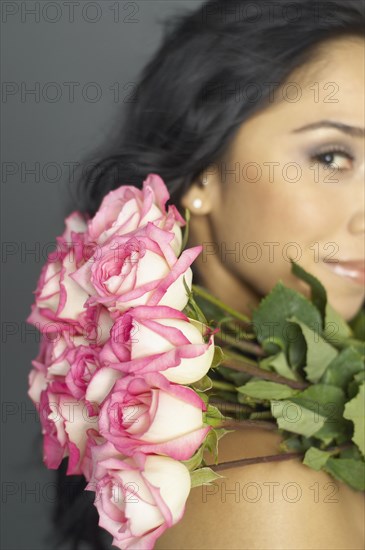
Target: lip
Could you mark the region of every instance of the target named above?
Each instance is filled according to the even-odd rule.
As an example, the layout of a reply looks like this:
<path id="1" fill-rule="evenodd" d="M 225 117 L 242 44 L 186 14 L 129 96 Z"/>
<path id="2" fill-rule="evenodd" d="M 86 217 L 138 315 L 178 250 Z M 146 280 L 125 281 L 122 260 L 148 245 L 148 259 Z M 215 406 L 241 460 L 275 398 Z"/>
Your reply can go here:
<path id="1" fill-rule="evenodd" d="M 324 262 L 332 271 L 338 275 L 348 278 L 359 284 L 363 286 L 365 285 L 365 259 L 363 260 L 351 260 L 347 261 L 329 260 L 324 260 Z"/>

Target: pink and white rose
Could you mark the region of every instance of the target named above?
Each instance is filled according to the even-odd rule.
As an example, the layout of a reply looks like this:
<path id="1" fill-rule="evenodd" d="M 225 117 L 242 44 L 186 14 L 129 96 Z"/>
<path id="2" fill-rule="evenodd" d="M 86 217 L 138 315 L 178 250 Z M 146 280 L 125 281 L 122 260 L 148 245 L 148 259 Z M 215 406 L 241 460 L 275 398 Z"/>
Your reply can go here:
<path id="1" fill-rule="evenodd" d="M 65 331 L 60 333 L 41 333 L 41 342 L 38 355 L 32 362 L 33 368 L 29 374 L 29 384 L 28 395 L 36 406 L 39 406 L 41 391 L 47 388 L 49 383 L 54 382 L 63 384 L 66 381 L 64 375 L 68 372 L 69 366 L 65 359 L 69 350 L 82 342 L 87 342 L 80 336 L 73 338 L 70 336 L 69 332 Z"/>
<path id="2" fill-rule="evenodd" d="M 166 185 L 157 174 L 149 174 L 140 190 L 132 186 L 123 186 L 107 194 L 93 219 L 76 211 L 66 218 L 64 233 L 57 238 L 57 250 L 49 255 L 40 275 L 35 293 L 35 302 L 27 320 L 42 332 L 41 346 L 30 373 L 28 394 L 38 410 L 42 426 L 44 462 L 48 468 L 57 469 L 63 458 L 68 457 L 67 475 L 83 474 L 89 482 L 87 489 L 96 491 L 95 504 L 100 514 L 100 524 L 114 536 L 113 545 L 122 549 L 151 550 L 160 535 L 182 518 L 191 483 L 189 471 L 181 461 L 191 459 L 212 428 L 204 423 L 205 403 L 194 390 L 185 386 L 199 380 L 209 371 L 214 355 L 213 330 L 181 313 L 188 301 L 188 291 L 192 284 L 192 264 L 203 249 L 199 246 L 182 251 L 182 228 L 186 223 L 174 205 L 167 206 L 169 195 Z"/>
<path id="3" fill-rule="evenodd" d="M 112 545 L 124 550 L 152 550 L 156 541 L 166 529 L 180 521 L 184 513 L 191 485 L 189 472 L 185 465 L 169 457 L 164 456 L 148 455 L 138 452 L 132 457 L 126 457 L 116 451 L 111 442 L 92 447 L 93 467 L 93 476 L 85 489 L 96 492 L 94 503 L 100 516 L 99 525 L 109 531 L 113 537 Z"/>
<path id="4" fill-rule="evenodd" d="M 60 321 L 61 323 L 77 321 L 79 315 L 83 310 L 83 306 L 89 295 L 69 276 L 85 262 L 84 245 L 84 232 L 87 226 L 81 215 L 75 212 L 66 219 L 66 227 L 62 236 L 57 238 L 58 248 L 49 255 L 46 263 L 42 268 L 35 293 L 36 299 L 28 322 L 35 324 L 47 320 Z"/>
<path id="5" fill-rule="evenodd" d="M 52 379 L 56 376 L 60 376 L 64 377 L 67 373 L 69 369 L 69 363 L 67 360 L 67 355 L 70 350 L 82 345 L 88 345 L 89 343 L 83 336 L 75 332 L 72 326 L 70 326 L 71 331 L 65 330 L 58 333 L 49 334 L 44 332 L 42 335 L 49 343 L 47 350 L 47 354 L 45 358 L 45 364 L 47 368 L 47 374 L 50 379 Z"/>
<path id="6" fill-rule="evenodd" d="M 33 325 L 44 335 L 51 340 L 55 334 L 62 334 L 69 333 L 71 338 L 76 339 L 79 335 L 92 344 L 102 345 L 110 336 L 110 330 L 113 324 L 113 320 L 107 308 L 100 304 L 84 307 L 77 316 L 77 321 L 71 323 L 70 321 L 58 319 L 52 311 L 37 307 L 37 302 L 31 306 L 31 314 L 27 317 L 27 322 Z M 67 299 L 71 299 L 70 295 Z"/>
<path id="7" fill-rule="evenodd" d="M 28 378 L 28 395 L 36 407 L 38 408 L 42 391 L 46 389 L 48 384 L 47 373 L 47 367 L 50 362 L 49 356 L 50 357 L 52 346 L 52 342 L 42 335 L 38 356 L 31 362 L 33 367 L 29 373 Z"/>
<path id="8" fill-rule="evenodd" d="M 101 347 L 91 343 L 82 336 L 76 333 L 72 335 L 67 331 L 63 331 L 58 334 L 54 332 L 52 340 L 49 335 L 42 334 L 42 341 L 40 351 L 37 357 L 32 363 L 35 368 L 31 371 L 29 380 L 31 393 L 28 393 L 34 402 L 39 401 L 39 396 L 36 387 L 41 384 L 44 390 L 44 385 L 48 382 L 57 382 L 63 384 L 67 387 L 67 392 L 77 399 L 84 398 L 86 390 L 91 379 L 97 370 L 101 368 L 100 357 Z M 35 399 L 35 395 L 38 395 L 38 399 Z"/>
<path id="9" fill-rule="evenodd" d="M 48 469 L 57 469 L 64 457 L 69 456 L 67 475 L 83 474 L 83 462 L 87 441 L 88 429 L 98 430 L 98 415 L 91 415 L 85 401 L 75 399 L 69 394 L 63 383 L 55 381 L 49 384 L 46 390 L 42 391 L 40 395 L 39 411 L 44 439 L 43 448 L 44 452 L 43 459 Z"/>
<path id="10" fill-rule="evenodd" d="M 87 216 L 82 214 L 77 211 L 73 211 L 65 220 L 65 228 L 63 234 L 57 239 L 59 242 L 63 242 L 67 243 L 71 241 L 76 234 L 85 233 L 87 230 L 87 225 L 88 223 Z"/>
<path id="11" fill-rule="evenodd" d="M 187 224 L 174 205 L 169 205 L 166 212 L 166 203 L 169 198 L 169 193 L 163 180 L 157 174 L 149 174 L 143 184 L 142 190 L 132 186 L 124 185 L 110 192 L 105 196 L 97 213 L 88 223 L 88 232 L 92 240 L 101 245 L 107 241 L 111 236 L 124 235 L 144 226 L 149 222 L 153 222 L 159 228 L 174 234 L 171 246 L 178 257 L 181 250 L 182 241 L 181 228 Z"/>
<path id="12" fill-rule="evenodd" d="M 101 353 L 103 364 L 125 373 L 140 375 L 148 373 L 159 372 L 170 381 L 180 384 L 190 384 L 199 380 L 207 373 L 212 363 L 214 352 L 214 336 L 210 333 L 208 343 L 204 342 L 205 333 L 208 333 L 208 327 L 199 322 L 189 318 L 182 312 L 166 306 L 140 306 L 129 310 L 117 318 L 112 329 L 110 338 L 106 343 Z"/>
<path id="13" fill-rule="evenodd" d="M 206 409 L 205 403 L 196 392 L 189 388 L 168 382 L 165 377 L 157 373 L 151 373 L 143 376 L 129 376 L 119 379 L 115 384 L 112 391 L 101 407 L 99 419 L 99 432 L 121 452 L 129 456 L 139 451 L 149 454 L 160 454 L 169 456 L 177 460 L 188 460 L 200 446 L 211 428 L 203 423 L 203 413 Z"/>
<path id="14" fill-rule="evenodd" d="M 173 237 L 172 233 L 160 229 L 150 222 L 146 226 L 133 233 L 122 236 L 113 236 L 101 247 L 96 249 L 96 253 L 78 269 L 69 276 L 83 290 L 82 296 L 90 295 L 85 305 L 103 304 L 112 312 L 124 311 L 129 308 L 141 305 L 168 305 L 177 309 L 183 309 L 187 303 L 188 298 L 183 281 L 184 276 L 190 290 L 192 281 L 192 273 L 190 266 L 202 250 L 201 246 L 184 250 L 178 259 L 170 243 Z"/>
<path id="15" fill-rule="evenodd" d="M 101 368 L 100 357 L 100 348 L 86 345 L 82 345 L 69 349 L 65 357 L 65 364 L 67 371 L 65 374 L 65 382 L 71 394 L 77 399 L 85 398 L 85 394 L 89 383 L 97 370 Z"/>

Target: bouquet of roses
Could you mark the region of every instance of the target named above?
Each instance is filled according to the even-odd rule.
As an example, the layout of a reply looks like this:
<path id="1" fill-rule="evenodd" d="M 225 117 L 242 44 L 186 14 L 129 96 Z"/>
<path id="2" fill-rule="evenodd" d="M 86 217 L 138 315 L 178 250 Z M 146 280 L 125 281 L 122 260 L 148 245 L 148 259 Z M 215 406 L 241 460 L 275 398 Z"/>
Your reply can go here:
<path id="1" fill-rule="evenodd" d="M 151 549 L 160 535 L 182 518 L 190 489 L 220 477 L 218 459 L 218 440 L 236 426 L 254 423 L 279 430 L 283 435 L 282 452 L 270 459 L 301 457 L 308 467 L 322 469 L 356 489 L 364 491 L 365 439 L 363 405 L 365 394 L 364 367 L 364 316 L 360 313 L 350 326 L 328 305 L 325 290 L 317 279 L 292 262 L 292 271 L 312 288 L 311 301 L 279 282 L 262 301 L 250 319 L 217 300 L 203 288 L 192 284 L 192 264 L 202 250 L 201 246 L 186 249 L 189 211 L 184 219 L 173 204 L 168 206 L 169 192 L 159 175 L 149 174 L 141 189 L 125 185 L 109 193 L 92 219 L 75 211 L 65 221 L 65 229 L 42 269 L 28 321 L 42 332 L 41 348 L 29 376 L 29 395 L 38 410 L 42 427 L 44 462 L 48 468 L 57 469 L 64 458 L 68 457 L 67 475 L 83 474 L 88 482 L 86 489 L 95 492 L 95 502 L 100 518 L 99 524 L 113 535 L 113 545 L 123 549 Z M 213 453 L 215 464 L 208 467 L 205 452 Z"/>

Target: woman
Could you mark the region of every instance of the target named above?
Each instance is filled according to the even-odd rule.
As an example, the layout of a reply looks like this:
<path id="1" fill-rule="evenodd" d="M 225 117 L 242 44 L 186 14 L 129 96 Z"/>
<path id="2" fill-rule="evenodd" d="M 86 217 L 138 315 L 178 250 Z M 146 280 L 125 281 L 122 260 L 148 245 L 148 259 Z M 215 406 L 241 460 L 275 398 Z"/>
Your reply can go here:
<path id="1" fill-rule="evenodd" d="M 204 244 L 204 252 L 195 263 L 195 281 L 243 313 L 249 313 L 280 278 L 286 285 L 308 295 L 308 287 L 291 274 L 289 256 L 324 283 L 330 304 L 350 322 L 364 303 L 364 65 L 364 37 L 365 5 L 363 0 L 335 0 L 323 3 L 313 1 L 223 0 L 206 3 L 192 13 L 178 17 L 167 31 L 162 45 L 144 71 L 120 135 L 101 155 L 101 162 L 85 175 L 82 188 L 83 208 L 93 215 L 105 194 L 122 183 L 140 185 L 148 173 L 158 173 L 169 187 L 172 203 L 191 211 L 189 246 Z M 364 548 L 364 496 L 320 472 L 315 472 L 294 459 L 280 463 L 262 464 L 223 470 L 224 478 L 212 485 L 191 490 L 183 520 L 162 536 L 155 548 L 299 549 Z M 278 453 L 279 435 L 252 428 L 228 434 L 220 441 L 220 461 Z"/>

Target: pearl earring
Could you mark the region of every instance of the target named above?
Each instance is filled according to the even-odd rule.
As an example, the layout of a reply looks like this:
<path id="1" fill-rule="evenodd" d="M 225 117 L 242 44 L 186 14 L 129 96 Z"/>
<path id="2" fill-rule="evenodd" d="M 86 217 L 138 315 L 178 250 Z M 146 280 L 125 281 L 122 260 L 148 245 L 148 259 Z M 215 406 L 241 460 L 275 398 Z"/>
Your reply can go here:
<path id="1" fill-rule="evenodd" d="M 195 200 L 194 198 L 193 204 L 194 208 L 198 209 L 201 208 L 202 204 L 202 200 L 200 198 L 196 198 Z"/>

